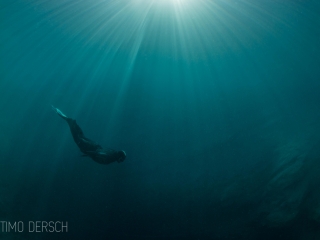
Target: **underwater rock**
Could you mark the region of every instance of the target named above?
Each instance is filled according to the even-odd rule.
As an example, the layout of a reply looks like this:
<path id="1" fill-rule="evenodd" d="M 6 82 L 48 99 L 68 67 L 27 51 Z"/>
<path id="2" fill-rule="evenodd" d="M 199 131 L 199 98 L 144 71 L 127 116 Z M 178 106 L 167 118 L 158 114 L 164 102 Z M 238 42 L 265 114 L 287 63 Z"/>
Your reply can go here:
<path id="1" fill-rule="evenodd" d="M 312 209 L 311 213 L 310 211 L 310 216 L 312 220 L 314 220 L 320 224 L 320 202 L 317 207 Z M 320 201 L 320 199 L 317 200 Z"/>
<path id="2" fill-rule="evenodd" d="M 270 227 L 280 227 L 289 224 L 296 219 L 300 212 L 300 209 L 303 203 L 304 197 L 307 190 L 306 186 L 300 185 L 294 189 L 288 190 L 284 190 L 281 195 L 275 195 L 274 196 L 275 192 L 269 192 L 269 197 L 268 195 L 269 200 L 263 204 L 263 208 L 265 212 L 265 216 L 261 223 Z"/>
<path id="3" fill-rule="evenodd" d="M 251 209 L 247 208 L 248 212 L 247 221 L 252 220 L 261 227 L 274 228 L 279 228 L 289 226 L 302 217 L 310 216 L 307 218 L 320 222 L 320 194 L 317 194 L 320 183 L 319 168 L 320 170 L 320 144 L 314 144 L 314 148 L 305 142 L 301 142 L 292 140 L 289 142 L 280 146 L 277 150 L 274 159 L 270 159 L 270 165 L 262 171 L 257 171 L 253 172 L 249 175 L 239 177 L 227 185 L 221 193 L 220 198 L 222 206 L 229 208 L 236 207 L 243 208 L 250 205 Z M 236 208 L 234 214 L 237 215 Z"/>
<path id="4" fill-rule="evenodd" d="M 320 195 L 315 195 L 314 192 L 318 189 L 311 186 L 318 186 L 320 178 L 313 176 L 318 176 L 317 170 L 320 164 L 320 156 L 319 145 L 317 144 L 312 148 L 303 147 L 297 148 L 297 145 L 288 144 L 287 146 L 282 148 L 282 152 L 276 162 L 265 191 L 264 196 L 264 200 L 260 210 L 263 216 L 262 225 L 265 225 L 269 227 L 280 227 L 285 226 L 296 220 L 300 215 L 305 216 L 304 211 L 306 210 L 311 213 L 310 216 L 319 222 L 320 218 L 320 205 L 312 209 L 313 204 L 309 204 L 311 200 L 314 202 L 320 202 Z"/>
<path id="5" fill-rule="evenodd" d="M 291 159 L 287 159 L 280 168 L 275 170 L 274 174 L 272 174 L 269 182 L 266 187 L 266 190 L 264 194 L 264 201 L 262 208 L 265 213 L 265 219 L 263 219 L 262 223 L 270 227 L 280 227 L 288 224 L 295 219 L 298 215 L 306 193 L 308 189 L 307 186 L 307 181 L 305 181 L 304 164 L 304 157 L 294 157 Z"/>

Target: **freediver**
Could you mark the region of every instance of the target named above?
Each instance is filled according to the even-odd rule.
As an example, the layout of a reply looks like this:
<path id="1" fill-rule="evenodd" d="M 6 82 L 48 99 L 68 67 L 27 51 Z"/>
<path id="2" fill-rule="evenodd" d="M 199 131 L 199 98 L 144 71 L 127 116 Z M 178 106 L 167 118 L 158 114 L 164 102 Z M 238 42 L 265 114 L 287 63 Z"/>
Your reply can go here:
<path id="1" fill-rule="evenodd" d="M 93 141 L 89 139 L 84 136 L 83 132 L 76 122 L 76 120 L 69 118 L 58 109 L 53 106 L 52 105 L 52 109 L 62 118 L 67 121 L 74 140 L 77 145 L 80 149 L 80 150 L 83 154 L 83 156 L 92 158 L 92 159 L 98 163 L 103 164 L 109 164 L 116 161 L 120 163 L 124 161 L 126 157 L 126 154 L 124 150 L 118 151 L 110 149 L 104 149 L 99 145 Z"/>

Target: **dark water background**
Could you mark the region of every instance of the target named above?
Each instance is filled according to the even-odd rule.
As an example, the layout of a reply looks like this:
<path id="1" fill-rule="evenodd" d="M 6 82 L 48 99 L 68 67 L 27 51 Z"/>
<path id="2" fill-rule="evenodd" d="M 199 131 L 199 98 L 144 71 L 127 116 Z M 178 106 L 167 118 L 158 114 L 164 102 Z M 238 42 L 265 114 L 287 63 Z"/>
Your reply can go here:
<path id="1" fill-rule="evenodd" d="M 173 2 L 166 1 L 38 0 L 1 0 L 0 5 L 0 206 L 0 221 L 68 221 L 69 233 L 0 233 L 2 239 L 304 239 L 320 239 L 320 206 L 310 209 L 305 206 L 317 206 L 319 183 L 317 175 L 309 169 L 319 169 L 320 156 L 317 151 L 320 128 L 320 6 L 318 1 L 279 0 L 199 1 L 184 0 Z M 125 150 L 128 154 L 125 162 L 104 166 L 82 157 L 70 134 L 67 124 L 51 110 L 51 105 L 58 107 L 67 115 L 77 120 L 86 135 L 106 147 Z M 283 159 L 299 159 L 310 153 L 301 171 L 292 170 L 277 181 L 278 172 L 291 167 Z M 275 209 L 282 213 L 284 208 L 291 214 L 273 214 Z M 281 179 L 291 182 L 283 187 Z"/>

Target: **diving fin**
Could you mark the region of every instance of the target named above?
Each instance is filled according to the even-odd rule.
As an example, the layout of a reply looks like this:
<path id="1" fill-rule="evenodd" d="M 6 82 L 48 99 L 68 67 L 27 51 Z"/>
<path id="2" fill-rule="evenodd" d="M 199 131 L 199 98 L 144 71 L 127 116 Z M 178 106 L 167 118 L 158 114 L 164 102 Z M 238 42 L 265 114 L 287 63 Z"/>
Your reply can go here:
<path id="1" fill-rule="evenodd" d="M 57 108 L 56 108 L 52 105 L 51 104 L 52 109 L 61 117 L 65 119 L 69 118 L 63 113 L 62 112 L 62 111 Z"/>

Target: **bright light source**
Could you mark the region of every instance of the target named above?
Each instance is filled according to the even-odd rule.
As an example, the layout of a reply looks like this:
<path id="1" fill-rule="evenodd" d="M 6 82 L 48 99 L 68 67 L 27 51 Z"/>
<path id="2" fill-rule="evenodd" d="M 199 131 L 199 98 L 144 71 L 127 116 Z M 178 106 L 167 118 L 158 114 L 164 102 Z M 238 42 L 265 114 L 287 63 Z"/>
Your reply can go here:
<path id="1" fill-rule="evenodd" d="M 183 1 L 184 0 L 170 0 L 176 4 L 181 4 Z"/>

